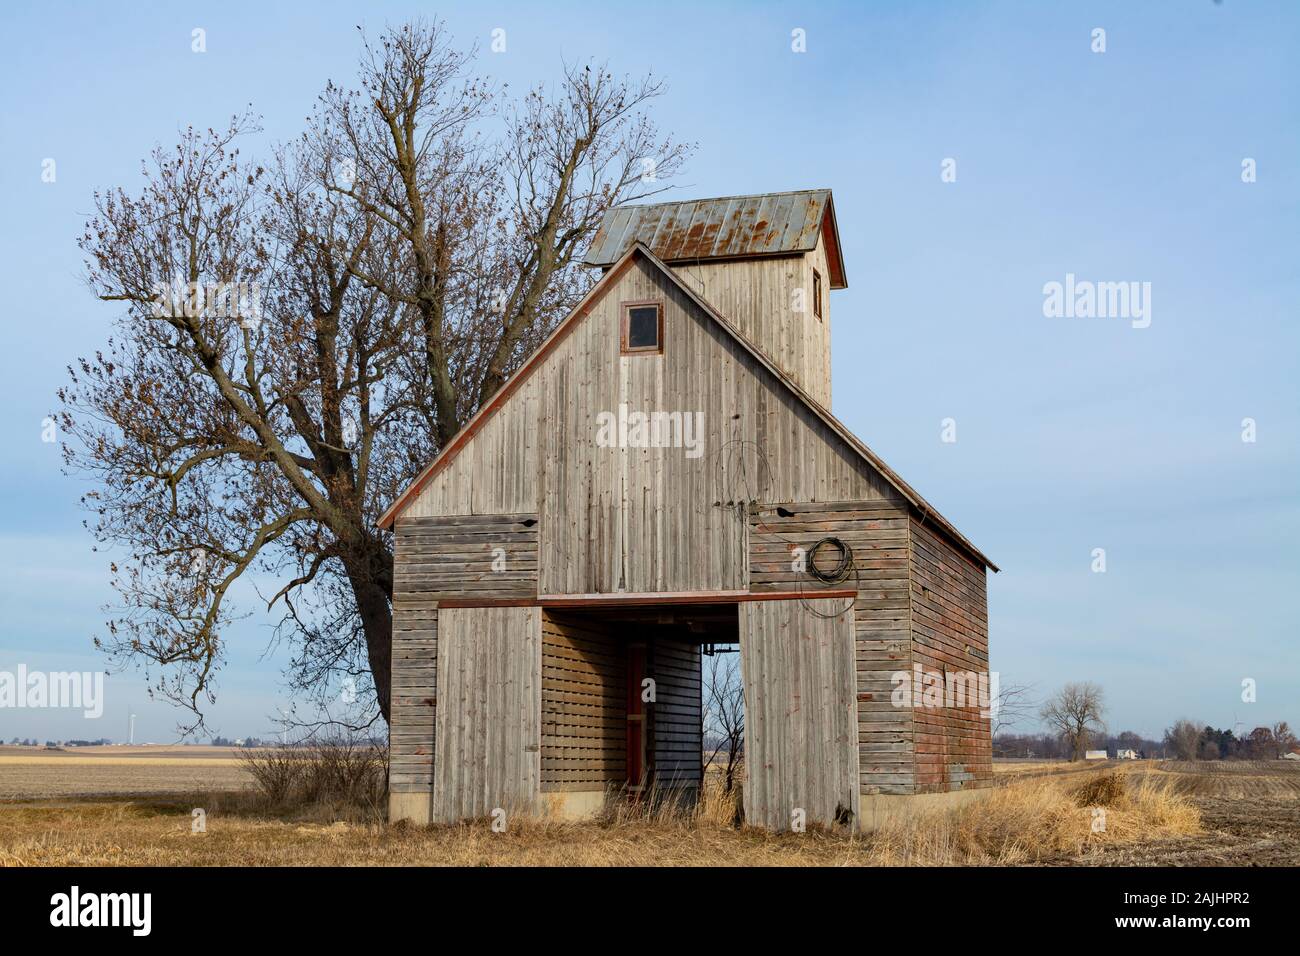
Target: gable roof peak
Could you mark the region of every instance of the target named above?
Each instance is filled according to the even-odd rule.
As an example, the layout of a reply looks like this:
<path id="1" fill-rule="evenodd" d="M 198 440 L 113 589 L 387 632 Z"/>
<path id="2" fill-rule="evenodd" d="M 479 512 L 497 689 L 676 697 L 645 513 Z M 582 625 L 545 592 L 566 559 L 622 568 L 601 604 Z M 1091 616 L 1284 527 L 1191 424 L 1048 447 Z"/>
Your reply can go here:
<path id="1" fill-rule="evenodd" d="M 663 274 L 711 319 L 719 324 L 734 340 L 891 485 L 925 521 L 933 520 L 962 550 L 994 572 L 1000 569 L 977 548 L 828 410 L 792 381 L 764 355 L 725 317 L 696 292 L 643 242 L 634 239 L 631 245 L 525 362 L 479 410 L 379 518 L 377 524 L 379 528 L 392 529 L 397 517 L 418 495 L 432 477 L 449 463 L 474 436 L 483 424 L 528 377 L 563 338 L 592 308 L 636 257 L 644 258 Z"/>

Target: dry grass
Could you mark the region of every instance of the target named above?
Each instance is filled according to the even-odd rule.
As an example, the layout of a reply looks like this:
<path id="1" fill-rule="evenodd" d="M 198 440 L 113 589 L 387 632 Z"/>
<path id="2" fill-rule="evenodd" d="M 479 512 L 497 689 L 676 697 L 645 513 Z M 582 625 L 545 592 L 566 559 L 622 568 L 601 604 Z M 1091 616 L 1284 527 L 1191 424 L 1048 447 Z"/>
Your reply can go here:
<path id="1" fill-rule="evenodd" d="M 1116 764 L 1079 761 L 1055 760 L 1017 760 L 995 759 L 993 763 L 994 777 L 1003 780 L 1062 774 L 1082 774 L 1091 773 Z"/>
<path id="2" fill-rule="evenodd" d="M 985 799 L 946 813 L 920 815 L 908 821 L 887 826 L 874 835 L 875 862 L 882 864 L 927 865 L 1005 865 L 1030 864 L 1063 857 L 1080 858 L 1114 844 L 1130 843 L 1196 834 L 1200 829 L 1200 816 L 1193 804 L 1148 774 L 1115 769 L 1091 775 L 1081 784 L 1072 778 L 1055 775 L 1016 781 L 992 791 Z M 1104 810 L 1103 826 L 1098 830 L 1093 808 Z"/>
<path id="3" fill-rule="evenodd" d="M 312 742 L 298 747 L 250 750 L 240 755 L 241 764 L 253 779 L 267 804 L 277 809 L 326 806 L 361 812 L 368 821 L 383 822 L 387 798 L 388 748 L 356 739 L 336 738 Z"/>
<path id="4" fill-rule="evenodd" d="M 1070 855 L 1085 856 L 1097 848 L 1197 832 L 1197 811 L 1185 800 L 1146 774 L 1116 773 L 1117 783 L 1091 783 L 1081 792 L 1078 779 L 1053 776 L 1013 782 L 960 809 L 929 815 L 864 836 L 843 830 L 777 834 L 733 824 L 736 801 L 711 784 L 695 804 L 657 798 L 611 808 L 599 822 L 580 824 L 517 819 L 501 834 L 484 822 L 429 828 L 375 824 L 362 812 L 341 820 L 339 807 L 276 808 L 258 793 L 223 793 L 192 797 L 53 804 L 0 805 L 0 865 L 415 865 L 684 866 L 707 865 L 869 865 L 1024 864 Z M 1088 798 L 1106 799 L 1106 830 L 1094 834 Z M 207 833 L 192 835 L 190 809 L 203 806 L 207 814 Z"/>

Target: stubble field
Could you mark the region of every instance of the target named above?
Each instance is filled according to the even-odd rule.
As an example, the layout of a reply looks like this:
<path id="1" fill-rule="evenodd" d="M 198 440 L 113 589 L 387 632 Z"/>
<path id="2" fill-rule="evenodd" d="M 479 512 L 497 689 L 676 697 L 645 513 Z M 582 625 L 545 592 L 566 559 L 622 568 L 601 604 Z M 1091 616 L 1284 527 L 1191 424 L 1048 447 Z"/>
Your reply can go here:
<path id="1" fill-rule="evenodd" d="M 1287 762 L 1221 763 L 1143 762 L 1102 766 L 1040 762 L 997 764 L 997 787 L 985 799 L 962 809 L 928 816 L 866 836 L 834 831 L 779 835 L 731 824 L 731 804 L 714 788 L 695 814 L 622 810 L 599 823 L 573 824 L 533 820 L 515 821 L 501 834 L 483 823 L 425 828 L 386 825 L 382 806 L 271 806 L 256 792 L 235 751 L 203 747 L 145 749 L 114 747 L 59 753 L 0 748 L 0 865 L 882 865 L 1300 865 L 1300 766 Z M 193 833 L 193 809 L 204 810 L 205 832 Z M 1104 807 L 1104 829 L 1096 830 L 1096 807 Z"/>
<path id="2" fill-rule="evenodd" d="M 0 801 L 40 798 L 139 795 L 235 790 L 250 787 L 250 780 L 233 748 L 198 746 L 86 747 L 60 751 L 0 745 Z"/>

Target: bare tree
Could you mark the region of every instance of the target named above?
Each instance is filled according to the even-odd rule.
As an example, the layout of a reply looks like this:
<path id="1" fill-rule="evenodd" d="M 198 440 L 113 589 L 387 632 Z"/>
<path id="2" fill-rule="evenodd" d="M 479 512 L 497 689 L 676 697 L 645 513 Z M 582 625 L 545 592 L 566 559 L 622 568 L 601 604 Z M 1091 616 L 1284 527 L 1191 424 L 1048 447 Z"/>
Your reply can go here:
<path id="1" fill-rule="evenodd" d="M 1203 724 L 1189 719 L 1179 719 L 1164 733 L 1164 746 L 1167 754 L 1178 760 L 1194 760 L 1198 758 Z"/>
<path id="2" fill-rule="evenodd" d="M 60 391 L 68 470 L 89 477 L 96 539 L 126 556 L 112 568 L 123 604 L 98 643 L 115 661 L 151 667 L 151 689 L 192 712 L 195 731 L 214 695 L 236 583 L 255 577 L 277 581 L 266 607 L 281 609 L 277 636 L 291 641 L 290 686 L 322 701 L 337 699 L 339 684 L 352 685 L 358 724 L 390 715 L 392 538 L 375 527 L 377 517 L 595 280 L 578 267 L 577 254 L 608 207 L 661 190 L 689 151 L 656 134 L 642 110 L 663 90 L 656 80 L 617 81 L 603 68 L 569 68 L 554 94 L 534 89 L 517 108 L 468 72 L 472 55 L 455 50 L 441 25 L 416 23 L 364 42 L 357 90 L 328 85 L 303 135 L 260 163 L 241 157 L 237 142 L 257 124 L 245 115 L 221 131 L 185 131 L 174 150 L 156 149 L 139 194 L 117 188 L 99 196 L 82 240 L 90 287 L 100 298 L 127 306 L 106 348 L 70 367 L 71 383 Z M 654 179 L 639 174 L 646 156 L 656 159 Z"/>
<path id="3" fill-rule="evenodd" d="M 991 736 L 995 739 L 1008 729 L 1017 725 L 1034 712 L 1036 705 L 1032 697 L 1033 686 L 1025 684 L 1000 685 L 991 711 Z"/>
<path id="4" fill-rule="evenodd" d="M 702 766 L 705 773 L 724 754 L 723 787 L 725 794 L 733 791 L 743 754 L 744 728 L 744 700 L 739 653 L 718 653 L 704 657 L 703 678 L 703 727 L 707 750 L 711 749 Z"/>
<path id="5" fill-rule="evenodd" d="M 1083 757 L 1093 736 L 1105 732 L 1103 693 L 1101 686 L 1091 682 L 1073 682 L 1067 684 L 1045 702 L 1040 712 L 1042 720 L 1064 740 L 1071 754 L 1071 760 L 1077 760 Z"/>

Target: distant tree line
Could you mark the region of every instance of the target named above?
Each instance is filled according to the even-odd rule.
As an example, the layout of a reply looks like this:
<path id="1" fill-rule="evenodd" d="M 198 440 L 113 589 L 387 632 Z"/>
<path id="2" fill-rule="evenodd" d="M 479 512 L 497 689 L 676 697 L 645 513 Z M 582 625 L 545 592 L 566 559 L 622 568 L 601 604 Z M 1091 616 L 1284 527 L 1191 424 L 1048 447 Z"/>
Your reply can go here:
<path id="1" fill-rule="evenodd" d="M 1279 722 L 1270 727 L 1260 725 L 1242 737 L 1237 737 L 1233 730 L 1225 729 L 1221 730 L 1194 720 L 1181 719 L 1165 732 L 1164 744 L 1169 756 L 1180 760 L 1250 760 L 1277 759 L 1296 749 L 1299 742 L 1286 721 Z"/>
<path id="2" fill-rule="evenodd" d="M 312 739 L 312 746 L 332 747 L 339 746 L 361 746 L 386 747 L 388 742 L 386 736 L 355 734 L 335 739 Z M 221 736 L 216 736 L 210 739 L 211 746 L 237 748 L 273 748 L 287 745 L 278 739 L 253 737 L 231 739 Z M 287 746 L 301 747 L 307 741 L 289 741 Z"/>
<path id="3" fill-rule="evenodd" d="M 102 746 L 114 744 L 112 740 L 107 738 L 102 738 L 95 740 L 76 739 L 64 741 L 58 741 L 48 740 L 43 745 L 47 747 L 66 746 L 82 747 L 87 746 Z M 26 746 L 33 747 L 42 745 L 37 739 L 33 738 L 22 739 L 15 737 L 8 742 L 13 746 Z"/>
<path id="4" fill-rule="evenodd" d="M 1231 729 L 1218 729 L 1194 720 L 1182 719 L 1166 730 L 1162 740 L 1146 738 L 1136 732 L 1126 731 L 1113 735 L 1089 734 L 1081 748 L 1077 739 L 1066 733 L 1001 733 L 993 739 L 993 756 L 1004 758 L 1033 758 L 1051 760 L 1078 759 L 1078 754 L 1089 749 L 1105 749 L 1112 758 L 1121 750 L 1132 750 L 1145 759 L 1212 760 L 1273 760 L 1297 749 L 1300 744 L 1287 722 L 1279 722 L 1271 727 L 1261 726 L 1240 737 Z"/>

